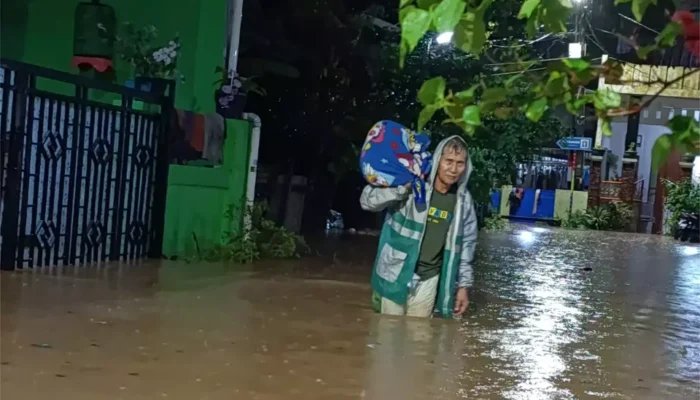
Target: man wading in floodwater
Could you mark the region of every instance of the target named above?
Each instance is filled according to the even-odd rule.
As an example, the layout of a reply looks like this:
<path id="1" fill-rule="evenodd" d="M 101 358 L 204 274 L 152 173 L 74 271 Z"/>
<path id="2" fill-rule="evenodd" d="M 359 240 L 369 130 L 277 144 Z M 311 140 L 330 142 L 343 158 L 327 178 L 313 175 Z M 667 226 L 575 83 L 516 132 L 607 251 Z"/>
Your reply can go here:
<path id="1" fill-rule="evenodd" d="M 467 189 L 467 184 L 472 168 L 465 141 L 456 135 L 441 141 L 434 154 L 433 167 L 429 177 L 426 181 L 426 195 L 428 207 L 416 207 L 410 186 L 397 188 L 366 186 L 360 198 L 361 205 L 364 210 L 376 212 L 386 210 L 387 214 L 382 230 L 372 278 L 375 308 L 383 314 L 431 317 L 434 310 L 444 317 L 461 316 L 469 306 L 468 290 L 473 280 L 472 264 L 477 238 L 477 221 L 471 196 Z"/>

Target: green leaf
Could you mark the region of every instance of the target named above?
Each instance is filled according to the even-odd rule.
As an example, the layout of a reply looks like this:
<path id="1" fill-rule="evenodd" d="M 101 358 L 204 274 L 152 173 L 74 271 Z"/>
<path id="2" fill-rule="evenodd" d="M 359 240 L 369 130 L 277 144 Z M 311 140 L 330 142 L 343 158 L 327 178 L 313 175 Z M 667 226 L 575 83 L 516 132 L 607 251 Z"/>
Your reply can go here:
<path id="1" fill-rule="evenodd" d="M 418 122 L 418 131 L 422 130 L 425 126 L 433 117 L 435 113 L 439 108 L 434 105 L 426 105 L 421 111 L 419 115 Z"/>
<path id="2" fill-rule="evenodd" d="M 476 126 L 481 126 L 480 111 L 480 106 L 472 105 L 465 108 L 463 112 L 462 118 L 465 123 L 469 125 Z"/>
<path id="3" fill-rule="evenodd" d="M 439 104 L 444 100 L 444 96 L 446 85 L 446 80 L 442 77 L 435 77 L 423 83 L 418 93 L 418 99 L 424 106 L 433 105 L 442 106 Z"/>
<path id="4" fill-rule="evenodd" d="M 646 59 L 650 53 L 658 49 L 658 45 L 654 44 L 649 44 L 651 45 L 644 46 L 640 46 L 637 50 L 637 56 L 641 59 Z"/>
<path id="5" fill-rule="evenodd" d="M 693 146 L 695 142 L 700 141 L 700 122 L 696 121 L 695 119 L 688 116 L 683 116 L 677 115 L 672 120 L 667 123 L 667 127 L 672 131 L 672 135 L 676 138 L 678 143 L 686 143 L 690 145 L 689 147 Z"/>
<path id="6" fill-rule="evenodd" d="M 654 171 L 658 171 L 659 167 L 667 160 L 673 148 L 673 144 L 672 135 L 666 134 L 659 137 L 654 144 L 652 151 L 652 168 Z"/>
<path id="7" fill-rule="evenodd" d="M 409 52 L 408 48 L 409 46 L 406 42 L 402 40 L 399 45 L 399 67 L 402 68 L 404 67 L 405 58 L 406 56 Z"/>
<path id="8" fill-rule="evenodd" d="M 539 121 L 544 114 L 548 107 L 547 99 L 543 97 L 536 100 L 528 105 L 526 112 L 526 117 L 532 121 L 536 122 Z"/>
<path id="9" fill-rule="evenodd" d="M 567 32 L 567 28 L 566 24 L 572 9 L 572 3 L 568 0 L 542 0 L 542 1 L 539 13 L 539 19 L 547 31 L 554 33 L 562 33 Z"/>
<path id="10" fill-rule="evenodd" d="M 476 89 L 480 87 L 479 83 L 474 85 L 469 88 L 469 89 L 455 93 L 455 97 L 461 100 L 471 101 L 474 97 Z"/>
<path id="11" fill-rule="evenodd" d="M 486 41 L 486 27 L 483 20 L 485 11 L 494 0 L 484 0 L 478 8 L 474 9 L 470 9 L 464 14 L 455 28 L 454 32 L 453 41 L 458 48 L 465 52 L 478 56 L 481 52 Z"/>
<path id="12" fill-rule="evenodd" d="M 446 105 L 443 109 L 446 114 L 453 120 L 461 120 L 463 113 L 464 110 L 466 106 L 464 105 L 457 104 L 455 105 Z"/>
<path id="13" fill-rule="evenodd" d="M 656 44 L 661 47 L 671 47 L 675 44 L 677 36 L 683 34 L 684 30 L 683 25 L 674 21 L 667 24 L 662 31 L 656 38 Z"/>
<path id="14" fill-rule="evenodd" d="M 637 21 L 641 22 L 648 6 L 653 4 L 656 5 L 658 0 L 632 0 L 632 11 Z"/>
<path id="15" fill-rule="evenodd" d="M 407 6 L 400 11 L 399 15 L 399 19 L 401 26 L 401 41 L 403 46 L 405 44 L 406 48 L 401 50 L 401 65 L 403 61 L 406 54 L 414 50 L 421 39 L 429 29 L 431 21 L 431 17 L 429 12 L 415 7 L 416 6 Z"/>
<path id="16" fill-rule="evenodd" d="M 674 133 L 680 133 L 685 132 L 691 129 L 693 120 L 690 116 L 685 116 L 677 115 L 667 123 L 667 127 Z"/>
<path id="17" fill-rule="evenodd" d="M 486 113 L 491 112 L 497 108 L 499 104 L 506 101 L 508 92 L 505 88 L 490 88 L 485 90 L 481 97 L 479 104 L 481 108 L 482 113 Z"/>
<path id="18" fill-rule="evenodd" d="M 579 109 L 585 105 L 585 104 L 593 102 L 593 99 L 594 95 L 592 94 L 587 94 L 574 101 L 574 104 L 577 109 Z"/>
<path id="19" fill-rule="evenodd" d="M 400 0 L 400 8 L 402 8 L 414 2 L 412 1 L 414 0 Z"/>
<path id="20" fill-rule="evenodd" d="M 479 5 L 476 9 L 477 14 L 480 14 L 482 18 L 487 10 L 495 0 L 482 0 L 479 4 Z"/>
<path id="21" fill-rule="evenodd" d="M 607 136 L 612 136 L 612 132 L 611 121 L 609 118 L 601 118 L 601 129 L 603 134 Z"/>
<path id="22" fill-rule="evenodd" d="M 418 7 L 424 10 L 430 10 L 432 6 L 436 5 L 436 4 L 440 3 L 441 0 L 418 0 L 417 3 Z"/>
<path id="23" fill-rule="evenodd" d="M 523 76 L 522 74 L 516 74 L 507 79 L 504 83 L 504 85 L 506 88 L 510 88 L 513 84 Z"/>
<path id="24" fill-rule="evenodd" d="M 538 16 L 534 15 L 528 19 L 526 23 L 526 31 L 527 37 L 531 39 L 535 37 L 538 31 L 539 27 L 539 21 Z"/>
<path id="25" fill-rule="evenodd" d="M 530 18 L 533 13 L 535 10 L 540 4 L 540 0 L 526 0 L 521 7 L 521 8 L 518 15 L 518 19 L 521 19 Z"/>
<path id="26" fill-rule="evenodd" d="M 579 112 L 580 107 L 576 107 L 576 101 L 573 96 L 570 92 L 566 93 L 565 93 L 563 98 L 565 107 L 570 114 L 578 114 Z"/>
<path id="27" fill-rule="evenodd" d="M 561 97 L 564 93 L 568 91 L 569 87 L 567 77 L 557 71 L 550 72 L 550 77 L 547 82 L 544 89 L 544 94 L 549 97 Z"/>
<path id="28" fill-rule="evenodd" d="M 496 117 L 503 120 L 510 118 L 512 115 L 514 110 L 510 108 L 506 108 L 502 107 L 497 109 L 493 112 Z"/>
<path id="29" fill-rule="evenodd" d="M 623 4 L 631 2 L 633 0 L 615 0 L 614 5 L 616 5 L 616 6 L 620 4 Z"/>
<path id="30" fill-rule="evenodd" d="M 494 103 L 501 102 L 506 100 L 508 93 L 506 89 L 497 87 L 498 88 L 489 88 L 485 90 L 481 97 L 481 102 Z"/>
<path id="31" fill-rule="evenodd" d="M 474 53 L 478 54 L 486 41 L 486 28 L 482 21 L 476 21 L 476 15 L 472 12 L 468 12 L 465 14 L 465 19 L 459 22 L 454 31 L 453 40 L 456 46 L 466 53 Z"/>
<path id="32" fill-rule="evenodd" d="M 620 94 L 612 91 L 608 89 L 604 89 L 596 91 L 596 92 L 593 98 L 593 103 L 596 109 L 601 110 L 605 110 L 620 107 L 622 99 Z"/>
<path id="33" fill-rule="evenodd" d="M 475 134 L 476 128 L 474 125 L 471 125 L 464 123 L 462 125 L 458 124 L 465 132 L 471 136 Z"/>
<path id="34" fill-rule="evenodd" d="M 583 71 L 589 68 L 590 66 L 590 62 L 586 60 L 582 59 L 565 59 L 561 61 L 563 62 L 563 64 L 570 69 L 578 72 Z"/>
<path id="35" fill-rule="evenodd" d="M 452 32 L 459 21 L 466 7 L 466 3 L 462 0 L 442 0 L 431 12 L 434 25 L 438 32 Z"/>

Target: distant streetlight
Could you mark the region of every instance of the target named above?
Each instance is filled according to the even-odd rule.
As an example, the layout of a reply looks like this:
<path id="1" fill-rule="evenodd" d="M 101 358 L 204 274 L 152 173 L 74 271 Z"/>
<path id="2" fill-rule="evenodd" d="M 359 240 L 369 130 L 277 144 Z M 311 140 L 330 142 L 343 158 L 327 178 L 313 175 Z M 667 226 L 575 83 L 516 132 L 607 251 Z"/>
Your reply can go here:
<path id="1" fill-rule="evenodd" d="M 437 36 L 436 41 L 439 44 L 445 44 L 450 43 L 453 36 L 453 32 L 444 32 L 442 33 L 441 33 Z"/>

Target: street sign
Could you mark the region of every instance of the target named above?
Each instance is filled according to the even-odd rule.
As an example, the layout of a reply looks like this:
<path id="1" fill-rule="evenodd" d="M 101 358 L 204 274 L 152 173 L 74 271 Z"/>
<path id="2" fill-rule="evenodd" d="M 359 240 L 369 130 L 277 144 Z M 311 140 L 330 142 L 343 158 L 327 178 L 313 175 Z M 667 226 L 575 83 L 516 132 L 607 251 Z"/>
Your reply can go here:
<path id="1" fill-rule="evenodd" d="M 557 144 L 560 149 L 574 151 L 590 151 L 592 148 L 592 139 L 583 137 L 566 137 L 557 141 Z"/>

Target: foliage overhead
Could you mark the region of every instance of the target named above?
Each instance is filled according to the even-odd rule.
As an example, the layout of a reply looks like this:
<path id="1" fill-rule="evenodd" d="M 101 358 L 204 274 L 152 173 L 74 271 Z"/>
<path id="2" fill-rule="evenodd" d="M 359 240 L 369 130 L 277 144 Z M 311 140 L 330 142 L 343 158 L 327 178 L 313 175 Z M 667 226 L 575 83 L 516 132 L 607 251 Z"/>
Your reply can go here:
<path id="1" fill-rule="evenodd" d="M 448 87 L 448 79 L 438 76 L 425 81 L 418 92 L 418 98 L 423 107 L 418 118 L 418 126 L 421 130 L 436 114 L 437 110 L 443 110 L 447 117 L 444 122 L 457 125 L 472 136 L 486 115 L 506 120 L 516 113 L 524 113 L 533 123 L 541 120 L 547 110 L 562 106 L 572 115 L 579 115 L 586 105 L 593 108 L 605 134 L 611 135 L 610 121 L 612 117 L 631 115 L 639 112 L 658 96 L 660 92 L 643 104 L 624 105 L 620 94 L 607 89 L 591 90 L 586 87 L 603 77 L 608 82 L 619 82 L 622 72 L 622 63 L 611 59 L 596 65 L 593 60 L 569 58 L 546 60 L 515 54 L 518 59 L 510 64 L 510 79 L 494 83 L 483 79 L 475 85 L 454 90 Z M 488 52 L 488 39 L 497 25 L 488 20 L 489 9 L 497 3 L 492 0 L 440 0 L 428 1 L 401 0 L 399 18 L 401 29 L 399 63 L 403 66 L 406 58 L 429 32 L 453 32 L 452 41 L 453 46 L 475 59 Z M 518 18 L 525 21 L 527 35 L 533 40 L 538 34 L 555 34 L 567 32 L 567 24 L 577 8 L 570 0 L 525 0 L 520 3 Z M 667 125 L 672 131 L 661 139 L 653 151 L 653 165 L 659 166 L 674 148 L 685 153 L 700 154 L 700 122 L 687 117 L 677 116 Z M 688 16 L 677 13 L 658 35 L 654 43 L 644 46 L 635 45 L 639 57 L 644 58 L 652 52 L 674 46 L 678 35 L 686 37 L 686 47 L 694 51 L 696 45 L 688 46 L 694 39 L 688 28 L 695 26 Z M 616 4 L 629 3 L 636 21 L 641 21 L 648 7 L 656 4 L 656 0 L 616 0 Z M 691 74 L 697 73 L 699 69 L 692 69 L 674 81 L 664 83 L 662 91 Z M 513 83 L 519 81 L 533 82 L 525 92 L 519 91 Z"/>

